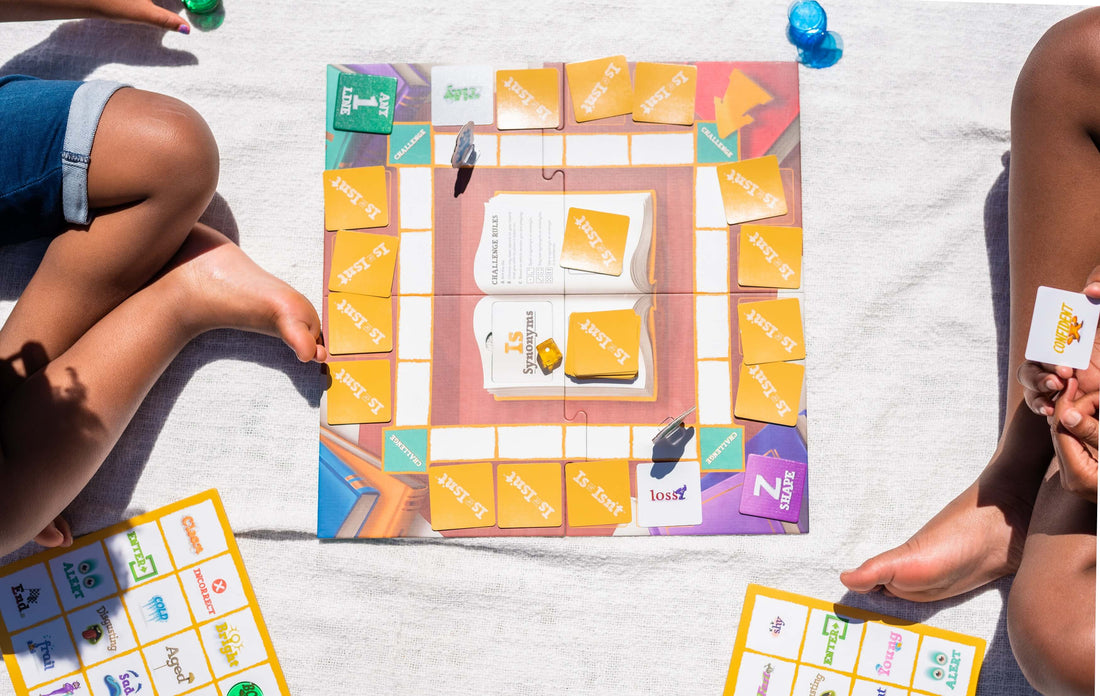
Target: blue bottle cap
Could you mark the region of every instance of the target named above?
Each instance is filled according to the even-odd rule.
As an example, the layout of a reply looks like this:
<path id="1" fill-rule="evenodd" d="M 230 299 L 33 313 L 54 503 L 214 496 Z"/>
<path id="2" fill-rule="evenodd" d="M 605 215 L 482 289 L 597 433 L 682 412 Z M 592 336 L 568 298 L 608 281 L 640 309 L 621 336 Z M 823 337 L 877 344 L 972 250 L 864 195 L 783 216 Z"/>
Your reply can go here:
<path id="1" fill-rule="evenodd" d="M 827 16 L 821 5 L 815 0 L 796 0 L 789 5 L 788 14 L 789 23 L 787 31 L 789 41 L 800 49 L 806 49 L 814 47 L 825 38 L 827 26 Z"/>
<path id="2" fill-rule="evenodd" d="M 809 68 L 825 68 L 833 65 L 840 60 L 843 54 L 843 41 L 840 35 L 833 31 L 829 31 L 816 46 L 805 49 L 799 48 L 799 62 Z"/>

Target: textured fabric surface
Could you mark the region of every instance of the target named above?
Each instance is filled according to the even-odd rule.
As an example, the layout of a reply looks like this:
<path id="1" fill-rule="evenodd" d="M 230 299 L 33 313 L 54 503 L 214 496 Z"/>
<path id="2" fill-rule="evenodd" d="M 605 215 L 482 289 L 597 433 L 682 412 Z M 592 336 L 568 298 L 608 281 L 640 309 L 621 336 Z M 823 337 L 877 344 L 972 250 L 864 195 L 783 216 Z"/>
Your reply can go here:
<path id="1" fill-rule="evenodd" d="M 100 473 L 69 511 L 77 533 L 87 532 L 213 486 L 220 490 L 293 693 L 612 694 L 719 693 L 725 678 L 746 584 L 756 582 L 983 636 L 991 642 L 979 694 L 1032 694 L 1013 660 L 1004 625 L 1007 580 L 950 601 L 919 605 L 883 597 L 847 595 L 838 571 L 905 539 L 975 477 L 996 444 L 1006 348 L 1005 239 L 1009 105 L 1016 74 L 1042 32 L 1074 8 L 831 1 L 826 8 L 847 49 L 841 63 L 822 72 L 801 70 L 811 534 L 801 537 L 550 539 L 351 543 L 319 543 L 315 538 L 318 368 L 300 365 L 277 340 L 225 330 L 206 335 L 187 348 L 160 380 Z M 66 79 L 108 78 L 182 98 L 207 118 L 222 150 L 221 182 L 207 220 L 239 238 L 248 254 L 320 303 L 325 63 L 429 61 L 446 63 L 584 59 L 619 52 L 634 60 L 790 60 L 794 55 L 784 36 L 786 2 L 511 2 L 457 3 L 333 0 L 304 3 L 228 1 L 225 23 L 213 31 L 184 36 L 94 20 L 0 26 L 0 71 Z M 43 242 L 0 250 L 0 320 L 7 316 L 42 254 Z M 0 677 L 0 696 L 12 691 Z"/>

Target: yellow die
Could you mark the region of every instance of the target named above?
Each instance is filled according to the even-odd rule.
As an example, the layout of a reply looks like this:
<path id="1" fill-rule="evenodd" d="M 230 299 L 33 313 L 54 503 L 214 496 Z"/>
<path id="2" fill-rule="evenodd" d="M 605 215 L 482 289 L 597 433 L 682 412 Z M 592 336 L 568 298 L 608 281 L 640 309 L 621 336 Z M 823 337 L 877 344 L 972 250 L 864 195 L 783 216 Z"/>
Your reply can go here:
<path id="1" fill-rule="evenodd" d="M 555 369 L 562 361 L 562 354 L 555 341 L 551 338 L 537 344 L 538 359 L 544 370 L 551 371 Z"/>

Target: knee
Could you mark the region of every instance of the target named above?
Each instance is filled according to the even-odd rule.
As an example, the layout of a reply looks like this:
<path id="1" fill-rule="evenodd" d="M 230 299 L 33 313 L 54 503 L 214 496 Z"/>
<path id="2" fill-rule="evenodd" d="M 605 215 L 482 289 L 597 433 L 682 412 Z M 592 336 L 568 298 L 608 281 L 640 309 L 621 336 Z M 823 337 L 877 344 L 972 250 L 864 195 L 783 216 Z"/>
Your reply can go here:
<path id="1" fill-rule="evenodd" d="M 1095 92 L 1086 93 L 1100 88 L 1100 8 L 1090 8 L 1064 19 L 1047 30 L 1030 54 L 1017 81 L 1014 97 L 1014 106 L 1021 101 L 1024 106 L 1033 100 L 1057 99 L 1061 103 L 1076 96 L 1087 97 L 1090 102 L 1095 101 Z"/>
<path id="2" fill-rule="evenodd" d="M 1072 607 L 1058 595 L 1059 584 L 1050 582 L 1037 582 L 1035 578 L 1018 575 L 1009 594 L 1007 614 L 1007 627 L 1012 649 L 1021 670 L 1031 685 L 1042 694 L 1094 694 L 1094 659 L 1095 641 L 1093 607 Z"/>
<path id="3" fill-rule="evenodd" d="M 217 144 L 207 123 L 193 108 L 183 102 L 168 96 L 146 92 L 137 92 L 142 102 L 131 125 L 134 147 L 140 149 L 140 155 L 149 178 L 150 195 L 172 196 L 184 203 L 198 205 L 201 212 L 212 198 L 218 182 L 219 158 Z"/>

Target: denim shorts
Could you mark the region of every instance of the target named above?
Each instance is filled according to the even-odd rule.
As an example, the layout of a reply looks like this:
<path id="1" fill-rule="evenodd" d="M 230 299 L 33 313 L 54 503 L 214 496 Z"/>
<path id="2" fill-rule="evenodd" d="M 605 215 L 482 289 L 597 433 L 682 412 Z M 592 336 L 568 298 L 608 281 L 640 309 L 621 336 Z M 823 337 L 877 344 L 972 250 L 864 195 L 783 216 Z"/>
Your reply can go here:
<path id="1" fill-rule="evenodd" d="M 103 81 L 48 81 L 20 75 L 0 77 L 0 245 L 59 234 L 68 224 L 87 225 L 91 220 L 87 191 L 87 176 L 93 139 L 105 104 L 114 92 L 125 85 Z"/>

